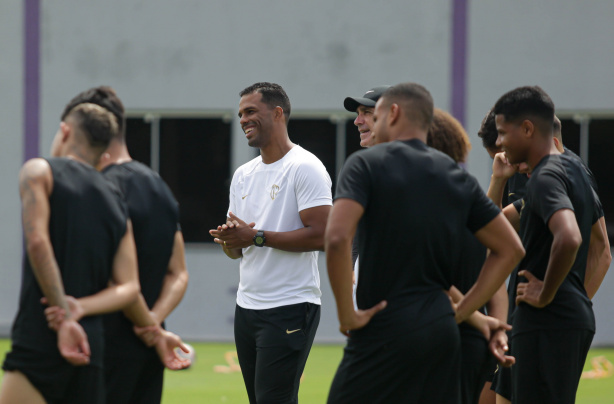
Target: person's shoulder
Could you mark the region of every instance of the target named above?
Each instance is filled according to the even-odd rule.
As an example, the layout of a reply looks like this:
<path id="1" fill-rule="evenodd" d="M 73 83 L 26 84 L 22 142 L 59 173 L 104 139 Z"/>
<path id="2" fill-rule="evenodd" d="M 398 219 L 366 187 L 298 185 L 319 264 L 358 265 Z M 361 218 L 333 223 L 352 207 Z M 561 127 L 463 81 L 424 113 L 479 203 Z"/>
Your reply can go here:
<path id="1" fill-rule="evenodd" d="M 234 175 L 234 176 L 243 175 L 252 172 L 261 162 L 262 164 L 262 157 L 259 155 L 243 164 L 236 169 Z"/>
<path id="2" fill-rule="evenodd" d="M 22 166 L 21 171 L 33 171 L 50 170 L 50 160 L 54 160 L 58 158 L 51 158 L 47 159 L 38 157 L 32 158 L 26 161 Z"/>
<path id="3" fill-rule="evenodd" d="M 42 158 L 32 158 L 25 162 L 22 167 L 19 174 L 20 182 L 27 181 L 42 179 L 49 179 L 52 174 L 52 170 L 50 162 L 46 159 Z"/>
<path id="4" fill-rule="evenodd" d="M 311 169 L 315 169 L 323 171 L 326 171 L 325 167 L 321 160 L 314 154 L 298 145 L 295 145 L 288 153 L 286 157 L 283 162 L 284 166 L 297 168 L 295 169 L 299 170 L 304 168 Z"/>
<path id="5" fill-rule="evenodd" d="M 570 151 L 566 151 L 566 152 L 559 155 L 560 160 L 564 166 L 572 169 L 573 170 L 577 170 L 588 171 L 586 166 L 583 160 L 578 156 L 574 153 Z"/>
<path id="6" fill-rule="evenodd" d="M 321 160 L 314 154 L 308 150 L 307 150 L 299 145 L 295 145 L 288 153 L 287 158 L 288 162 L 292 162 L 294 164 L 310 163 L 312 164 L 317 163 L 322 164 Z"/>

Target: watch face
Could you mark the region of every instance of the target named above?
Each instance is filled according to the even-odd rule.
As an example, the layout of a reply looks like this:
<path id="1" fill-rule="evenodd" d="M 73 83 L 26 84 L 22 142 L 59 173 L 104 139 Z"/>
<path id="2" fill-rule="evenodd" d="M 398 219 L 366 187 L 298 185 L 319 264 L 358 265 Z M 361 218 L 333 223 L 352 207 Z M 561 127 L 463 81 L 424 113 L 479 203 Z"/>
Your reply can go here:
<path id="1" fill-rule="evenodd" d="M 264 242 L 264 238 L 261 236 L 257 236 L 255 239 L 255 244 L 260 245 L 262 245 Z"/>

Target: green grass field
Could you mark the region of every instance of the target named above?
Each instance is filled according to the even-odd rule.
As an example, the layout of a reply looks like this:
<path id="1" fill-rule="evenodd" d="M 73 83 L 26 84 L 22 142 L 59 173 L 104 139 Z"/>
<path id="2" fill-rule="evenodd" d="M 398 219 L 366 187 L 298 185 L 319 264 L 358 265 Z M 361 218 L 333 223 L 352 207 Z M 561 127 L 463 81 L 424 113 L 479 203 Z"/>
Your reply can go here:
<path id="1" fill-rule="evenodd" d="M 211 403 L 242 404 L 247 402 L 241 374 L 232 370 L 236 360 L 232 356 L 234 344 L 193 343 L 197 353 L 197 360 L 190 369 L 177 372 L 166 371 L 163 404 L 192 404 Z M 325 403 L 330 384 L 342 355 L 342 345 L 315 345 L 312 350 L 304 373 L 299 396 L 300 404 L 318 404 Z M 614 400 L 614 374 L 600 379 L 582 379 L 577 398 L 577 404 L 611 404 Z M 593 370 L 591 359 L 604 355 L 610 363 L 614 363 L 614 349 L 595 349 L 590 351 L 585 370 Z M 0 340 L 0 349 L 3 353 L 8 350 L 9 344 L 8 340 Z"/>

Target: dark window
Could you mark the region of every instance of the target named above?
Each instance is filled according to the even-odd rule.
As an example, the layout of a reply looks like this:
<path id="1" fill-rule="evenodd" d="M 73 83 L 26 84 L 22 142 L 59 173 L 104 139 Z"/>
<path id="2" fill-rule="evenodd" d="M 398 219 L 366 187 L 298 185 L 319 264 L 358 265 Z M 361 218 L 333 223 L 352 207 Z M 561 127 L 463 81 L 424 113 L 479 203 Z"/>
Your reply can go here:
<path id="1" fill-rule="evenodd" d="M 180 205 L 182 231 L 187 242 L 213 242 L 208 232 L 223 221 L 227 214 L 230 176 L 230 124 L 218 119 L 200 119 L 192 118 L 166 119 L 162 118 L 160 122 L 160 174 L 172 190 Z"/>
<path id="2" fill-rule="evenodd" d="M 561 130 L 563 142 L 564 146 L 566 147 L 578 155 L 580 155 L 580 125 L 572 119 L 561 119 Z"/>
<path id="3" fill-rule="evenodd" d="M 314 154 L 321 160 L 329 174 L 333 182 L 333 190 L 335 186 L 336 174 L 336 124 L 332 123 L 329 119 L 291 119 L 289 123 L 288 130 L 289 135 L 292 142 L 297 144 Z"/>
<path id="4" fill-rule="evenodd" d="M 614 176 L 611 175 L 612 167 L 612 158 L 611 154 L 614 149 L 614 119 L 591 119 L 589 126 L 589 147 L 588 160 L 589 166 L 597 181 L 599 189 L 599 194 L 603 207 L 610 241 L 614 239 Z"/>
<path id="5" fill-rule="evenodd" d="M 149 166 L 151 166 L 151 124 L 143 118 L 139 117 L 140 118 L 127 118 L 126 123 L 126 143 L 130 154 L 133 159 Z"/>
<path id="6" fill-rule="evenodd" d="M 221 119 L 209 118 L 174 118 L 161 116 L 159 120 L 159 173 L 169 186 L 180 205 L 180 221 L 185 242 L 214 242 L 208 231 L 221 223 L 226 216 L 228 205 L 228 194 L 231 177 L 230 166 L 230 148 L 231 126 Z M 141 118 L 128 118 L 127 123 L 127 145 L 132 157 L 151 167 L 152 133 L 152 124 Z"/>

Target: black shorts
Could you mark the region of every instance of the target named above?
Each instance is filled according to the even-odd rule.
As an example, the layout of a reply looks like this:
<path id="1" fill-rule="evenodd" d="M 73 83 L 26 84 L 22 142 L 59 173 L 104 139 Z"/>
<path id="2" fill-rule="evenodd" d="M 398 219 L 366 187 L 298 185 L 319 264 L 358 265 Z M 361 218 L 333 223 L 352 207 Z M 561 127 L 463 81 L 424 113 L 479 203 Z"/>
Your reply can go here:
<path id="1" fill-rule="evenodd" d="M 163 386 L 164 366 L 153 347 L 146 350 L 139 350 L 138 355 L 129 355 L 121 356 L 115 355 L 111 352 L 106 352 L 104 366 L 106 395 L 108 403 L 117 404 L 156 404 L 161 402 Z"/>
<path id="2" fill-rule="evenodd" d="M 495 360 L 488 350 L 488 343 L 483 335 L 465 330 L 459 327 L 461 339 L 461 371 L 460 375 L 461 385 L 461 403 L 477 403 L 483 388 L 486 381 L 491 381 L 493 374 L 493 364 Z"/>
<path id="3" fill-rule="evenodd" d="M 301 303 L 262 310 L 244 309 L 236 305 L 234 328 L 235 340 L 239 362 L 250 403 L 298 403 L 298 395 L 300 380 L 320 321 L 320 306 L 312 303 Z"/>
<path id="4" fill-rule="evenodd" d="M 457 404 L 460 399 L 460 383 L 459 379 L 460 361 L 460 341 L 458 328 L 452 315 L 446 315 L 418 329 L 406 329 L 402 326 L 408 322 L 401 309 L 396 325 L 389 329 L 366 330 L 367 337 L 363 338 L 360 332 L 352 333 L 344 350 L 344 355 L 333 381 L 327 402 L 331 404 L 358 403 L 381 404 L 396 403 L 422 403 Z"/>
<path id="5" fill-rule="evenodd" d="M 511 352 L 516 358 L 516 363 L 512 368 L 512 401 L 519 404 L 532 403 L 548 404 L 553 403 L 563 404 L 575 402 L 576 394 L 582 371 L 594 335 L 593 331 L 578 329 L 561 329 L 557 330 L 538 330 L 514 335 L 511 346 Z"/>
<path id="6" fill-rule="evenodd" d="M 510 367 L 503 367 L 497 364 L 497 368 L 493 377 L 491 388 L 497 394 L 510 401 L 512 397 L 511 374 L 512 371 Z M 509 342 L 507 346 L 511 346 Z"/>
<path id="7" fill-rule="evenodd" d="M 82 403 L 101 404 L 105 403 L 103 370 L 95 365 L 81 366 L 72 366 L 61 357 L 51 356 L 23 348 L 13 346 L 11 351 L 7 355 L 2 368 L 6 371 L 18 371 L 25 375 L 29 381 L 41 394 L 49 404 L 77 404 Z"/>

